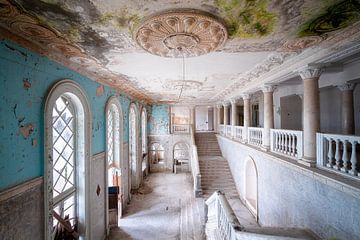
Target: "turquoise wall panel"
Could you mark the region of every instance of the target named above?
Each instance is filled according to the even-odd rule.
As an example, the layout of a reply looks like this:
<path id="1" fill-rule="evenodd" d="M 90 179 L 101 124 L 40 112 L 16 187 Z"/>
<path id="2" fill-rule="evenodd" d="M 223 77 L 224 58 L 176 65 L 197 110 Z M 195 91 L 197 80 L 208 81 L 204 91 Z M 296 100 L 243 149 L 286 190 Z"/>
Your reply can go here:
<path id="1" fill-rule="evenodd" d="M 124 142 L 128 142 L 128 112 L 130 103 L 130 99 L 125 95 L 119 93 L 109 87 L 103 86 L 95 82 L 88 78 L 57 63 L 23 48 L 12 42 L 8 41 L 0 41 L 0 81 L 1 85 L 0 112 L 0 191 L 35 177 L 42 176 L 44 167 L 44 136 L 44 127 L 43 111 L 47 93 L 53 84 L 62 79 L 71 79 L 78 83 L 86 93 L 90 104 L 93 118 L 92 121 L 92 155 L 104 151 L 105 151 L 105 116 L 104 111 L 106 103 L 109 97 L 114 95 L 117 96 L 121 104 L 124 117 Z M 33 126 L 33 131 L 27 136 L 22 134 L 30 125 Z M 96 96 L 96 91 L 98 87 L 104 87 L 102 96 Z"/>
<path id="2" fill-rule="evenodd" d="M 151 108 L 151 115 L 149 119 L 149 134 L 152 135 L 162 135 L 169 134 L 169 130 L 170 122 L 169 124 L 170 115 L 169 117 L 170 112 L 170 108 L 169 105 L 168 105 L 162 104 L 164 105 L 153 105 Z"/>

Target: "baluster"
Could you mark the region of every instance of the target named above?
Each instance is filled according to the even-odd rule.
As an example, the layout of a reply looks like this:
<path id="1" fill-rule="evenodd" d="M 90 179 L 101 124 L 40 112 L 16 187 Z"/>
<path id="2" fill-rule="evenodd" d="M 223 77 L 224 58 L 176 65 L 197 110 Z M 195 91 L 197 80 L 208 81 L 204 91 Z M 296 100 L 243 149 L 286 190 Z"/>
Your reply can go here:
<path id="1" fill-rule="evenodd" d="M 334 157 L 333 148 L 332 139 L 330 138 L 326 139 L 328 140 L 328 151 L 327 158 L 328 156 L 328 161 L 326 165 L 327 167 L 332 168 L 333 168 L 334 164 Z"/>
<path id="2" fill-rule="evenodd" d="M 341 169 L 342 163 L 340 155 L 339 143 L 339 139 L 336 139 L 336 144 L 335 157 L 337 170 L 340 170 Z"/>
<path id="3" fill-rule="evenodd" d="M 274 151 L 277 151 L 277 143 L 278 145 L 277 133 L 275 132 L 273 132 L 273 137 L 274 143 L 273 141 L 274 147 Z"/>
<path id="4" fill-rule="evenodd" d="M 288 155 L 290 155 L 291 156 L 293 151 L 292 144 L 292 139 L 293 141 L 292 135 L 293 137 L 292 133 L 288 133 Z"/>
<path id="5" fill-rule="evenodd" d="M 283 133 L 279 133 L 281 134 L 281 145 L 280 152 L 283 152 L 284 150 L 284 134 Z"/>
<path id="6" fill-rule="evenodd" d="M 285 131 L 284 136 L 285 134 L 285 145 L 284 143 L 285 147 L 284 152 L 286 155 L 288 152 L 288 135 Z"/>
<path id="7" fill-rule="evenodd" d="M 349 141 L 345 140 L 343 142 L 342 140 L 343 146 L 343 154 L 342 156 L 343 166 L 341 170 L 342 171 L 347 173 L 349 169 L 350 163 L 349 165 L 349 161 L 347 149 L 347 142 Z"/>
<path id="8" fill-rule="evenodd" d="M 297 156 L 297 151 L 295 141 L 296 143 L 297 139 L 296 134 L 293 134 L 292 137 L 292 147 L 293 151 L 292 152 L 292 156 Z"/>
<path id="9" fill-rule="evenodd" d="M 353 176 L 358 176 L 358 170 L 357 166 L 358 168 L 356 148 L 357 143 L 358 142 L 354 141 L 352 143 L 352 150 L 350 162 L 351 162 L 351 167 L 350 174 L 355 175 Z"/>

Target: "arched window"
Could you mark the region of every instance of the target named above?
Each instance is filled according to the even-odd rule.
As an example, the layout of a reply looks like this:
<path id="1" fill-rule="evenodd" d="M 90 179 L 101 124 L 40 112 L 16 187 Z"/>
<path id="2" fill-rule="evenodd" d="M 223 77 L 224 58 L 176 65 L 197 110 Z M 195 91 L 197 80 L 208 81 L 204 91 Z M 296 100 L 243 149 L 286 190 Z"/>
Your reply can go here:
<path id="1" fill-rule="evenodd" d="M 111 98 L 107 104 L 106 111 L 106 118 L 107 152 L 106 157 L 107 155 L 107 164 L 106 168 L 108 171 L 108 186 L 118 186 L 119 180 L 116 176 L 120 175 L 121 162 L 120 157 L 121 159 L 121 149 L 120 151 L 121 146 L 120 142 L 121 140 L 121 136 L 120 129 L 121 131 L 120 122 L 122 119 L 120 112 L 120 104 L 115 102 L 117 102 L 116 98 Z"/>
<path id="2" fill-rule="evenodd" d="M 147 113 L 145 108 L 142 109 L 141 118 L 141 132 L 142 138 L 141 136 L 142 150 L 142 168 L 143 170 L 148 168 L 148 163 L 147 161 L 148 157 L 146 156 L 147 152 Z"/>
<path id="3" fill-rule="evenodd" d="M 118 196 L 121 196 L 124 192 L 125 187 L 123 177 L 125 175 L 123 172 L 124 167 L 123 166 L 122 155 L 123 121 L 121 105 L 120 104 L 116 97 L 110 97 L 107 103 L 106 108 L 106 162 L 105 168 L 107 177 L 106 204 L 106 210 L 107 208 L 106 217 L 106 226 L 109 228 L 110 225 L 114 225 L 118 222 L 116 221 L 109 222 L 111 221 L 108 219 L 117 219 L 117 217 L 121 217 L 123 202 L 119 201 L 109 201 L 109 187 L 113 187 L 111 189 L 116 189 Z M 110 212 L 111 214 L 115 213 L 115 217 L 110 217 Z M 116 198 L 117 200 L 117 196 L 113 195 L 111 199 Z M 111 202 L 111 206 L 108 204 Z"/>
<path id="4" fill-rule="evenodd" d="M 71 225 L 80 235 L 80 239 L 89 238 L 89 226 L 90 226 L 88 193 L 89 183 L 89 169 L 88 164 L 90 156 L 91 116 L 89 105 L 85 94 L 77 84 L 69 80 L 64 80 L 57 83 L 51 90 L 47 98 L 45 106 L 45 131 L 46 135 L 45 144 L 45 189 L 44 193 L 45 199 L 45 233 L 46 239 L 54 239 L 61 230 L 60 218 L 67 220 Z"/>
<path id="5" fill-rule="evenodd" d="M 138 122 L 139 116 L 137 107 L 135 104 L 131 104 L 129 112 L 129 163 L 130 177 L 131 181 L 129 185 L 132 189 L 136 189 L 139 187 L 140 183 L 141 175 L 141 164 L 139 164 L 138 139 L 139 137 L 139 126 Z"/>

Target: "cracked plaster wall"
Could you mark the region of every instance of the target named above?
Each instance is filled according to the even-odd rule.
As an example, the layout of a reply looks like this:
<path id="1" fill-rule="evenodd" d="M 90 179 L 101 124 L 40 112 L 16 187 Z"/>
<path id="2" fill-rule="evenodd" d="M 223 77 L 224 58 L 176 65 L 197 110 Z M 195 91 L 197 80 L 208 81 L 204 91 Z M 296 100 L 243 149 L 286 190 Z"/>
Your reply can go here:
<path id="1" fill-rule="evenodd" d="M 155 105 L 151 107 L 151 113 L 148 124 L 149 131 L 149 135 L 164 135 L 169 134 L 170 120 L 170 109 L 169 105 Z"/>
<path id="2" fill-rule="evenodd" d="M 44 104 L 48 91 L 54 83 L 62 79 L 70 79 L 78 83 L 86 93 L 91 107 L 92 117 L 92 154 L 94 154 L 105 151 L 105 106 L 109 97 L 115 95 L 121 103 L 124 120 L 124 133 L 123 137 L 124 143 L 128 143 L 128 113 L 131 100 L 126 96 L 106 86 L 101 85 L 40 55 L 31 52 L 9 41 L 0 41 L 0 80 L 1 84 L 0 113 L 0 132 L 1 136 L 0 143 L 0 191 L 39 176 L 43 176 L 44 168 L 44 131 L 43 127 L 44 123 L 43 114 Z"/>
<path id="3" fill-rule="evenodd" d="M 239 143 L 230 140 L 223 137 L 218 137 L 219 144 L 223 155 L 228 161 L 235 183 L 241 199 L 245 198 L 245 165 L 247 157 L 251 157 L 254 161 L 256 165 L 258 182 L 258 211 L 259 221 L 262 226 L 281 227 L 290 227 L 311 229 L 322 239 L 360 239 L 360 229 L 358 225 L 360 221 L 360 210 L 359 191 L 349 187 L 346 188 L 336 182 L 328 181 L 326 176 L 322 176 L 288 163 L 284 160 L 279 160 L 275 157 Z"/>

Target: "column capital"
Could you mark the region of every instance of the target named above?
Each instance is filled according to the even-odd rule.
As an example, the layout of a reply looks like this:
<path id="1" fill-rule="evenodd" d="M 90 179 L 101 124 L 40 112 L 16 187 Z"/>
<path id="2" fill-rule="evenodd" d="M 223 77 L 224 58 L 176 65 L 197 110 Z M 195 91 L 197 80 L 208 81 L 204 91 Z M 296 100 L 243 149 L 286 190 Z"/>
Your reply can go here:
<path id="1" fill-rule="evenodd" d="M 195 109 L 196 107 L 196 105 L 190 105 L 187 107 L 191 110 Z"/>
<path id="2" fill-rule="evenodd" d="M 324 69 L 320 66 L 307 66 L 309 67 L 305 67 L 299 70 L 298 72 L 300 76 L 303 80 L 315 78 L 319 78 L 322 73 L 323 73 Z"/>
<path id="3" fill-rule="evenodd" d="M 231 104 L 230 103 L 229 101 L 225 101 L 221 104 L 225 107 L 227 107 Z"/>
<path id="4" fill-rule="evenodd" d="M 219 104 L 214 105 L 217 106 L 215 107 L 219 109 L 223 107 L 223 105 L 218 103 Z"/>
<path id="5" fill-rule="evenodd" d="M 344 83 L 346 84 L 340 85 L 337 86 L 340 91 L 347 91 L 354 90 L 355 86 L 355 84 L 348 83 Z"/>
<path id="6" fill-rule="evenodd" d="M 238 98 L 233 98 L 231 99 L 230 100 L 231 105 L 232 104 L 236 104 L 238 102 Z"/>
<path id="7" fill-rule="evenodd" d="M 276 86 L 272 85 L 263 85 L 261 89 L 263 93 L 269 92 L 273 92 L 276 88 Z"/>
<path id="8" fill-rule="evenodd" d="M 251 94 L 242 94 L 241 97 L 243 100 L 249 100 L 251 98 Z"/>

